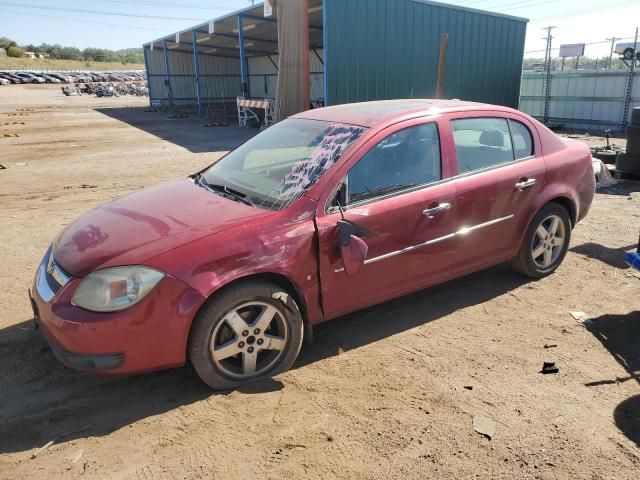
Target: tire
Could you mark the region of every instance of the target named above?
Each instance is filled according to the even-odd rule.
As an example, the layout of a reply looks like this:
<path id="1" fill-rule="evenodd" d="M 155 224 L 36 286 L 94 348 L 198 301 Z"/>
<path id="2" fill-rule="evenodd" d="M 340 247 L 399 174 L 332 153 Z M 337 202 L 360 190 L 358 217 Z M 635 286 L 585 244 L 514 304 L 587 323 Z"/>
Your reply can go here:
<path id="1" fill-rule="evenodd" d="M 556 203 L 552 202 L 543 207 L 536 215 L 529 225 L 523 242 L 517 255 L 510 263 L 511 267 L 516 271 L 526 276 L 537 279 L 545 277 L 553 273 L 563 261 L 569 246 L 571 233 L 571 222 L 568 213 L 564 207 Z M 547 237 L 543 240 L 539 228 L 546 230 Z M 558 223 L 555 234 L 551 233 L 556 219 Z M 559 238 L 563 239 L 560 245 Z"/>
<path id="2" fill-rule="evenodd" d="M 623 58 L 626 60 L 633 60 L 634 58 L 634 49 L 632 48 L 626 48 L 623 53 Z"/>
<path id="3" fill-rule="evenodd" d="M 215 390 L 228 390 L 274 376 L 288 370 L 297 358 L 303 341 L 303 320 L 299 309 L 291 295 L 280 287 L 270 282 L 250 280 L 229 286 L 211 297 L 196 316 L 191 329 L 188 348 L 189 358 L 202 381 Z"/>

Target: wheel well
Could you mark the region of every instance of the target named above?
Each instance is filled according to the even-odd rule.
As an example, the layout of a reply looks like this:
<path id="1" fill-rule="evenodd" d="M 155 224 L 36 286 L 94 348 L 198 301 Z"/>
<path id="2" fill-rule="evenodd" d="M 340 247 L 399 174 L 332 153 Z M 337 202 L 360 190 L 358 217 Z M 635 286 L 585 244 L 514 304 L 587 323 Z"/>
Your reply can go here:
<path id="1" fill-rule="evenodd" d="M 576 223 L 576 218 L 577 214 L 575 205 L 574 205 L 573 201 L 566 197 L 558 197 L 553 199 L 549 203 L 555 203 L 563 207 L 568 212 L 570 219 L 572 229 Z"/>
<path id="2" fill-rule="evenodd" d="M 307 322 L 307 306 L 304 296 L 296 284 L 292 280 L 285 276 L 280 274 L 272 273 L 259 273 L 246 276 L 236 279 L 224 285 L 224 286 L 212 293 L 212 296 L 220 291 L 238 283 L 257 279 L 274 283 L 283 289 L 292 296 L 301 313 L 306 326 Z"/>
<path id="3" fill-rule="evenodd" d="M 291 295 L 295 301 L 302 315 L 304 327 L 304 336 L 305 342 L 309 343 L 313 342 L 313 327 L 308 323 L 307 316 L 307 307 L 305 299 L 302 293 L 296 284 L 286 276 L 274 273 L 259 273 L 239 278 L 224 285 L 219 289 L 215 291 L 209 296 L 208 300 L 221 291 L 231 286 L 245 281 L 256 280 L 262 280 L 274 283 Z M 187 337 L 187 344 L 185 347 L 186 356 L 188 361 L 188 346 L 191 335 L 191 325 Z M 207 302 L 200 307 L 201 310 Z"/>

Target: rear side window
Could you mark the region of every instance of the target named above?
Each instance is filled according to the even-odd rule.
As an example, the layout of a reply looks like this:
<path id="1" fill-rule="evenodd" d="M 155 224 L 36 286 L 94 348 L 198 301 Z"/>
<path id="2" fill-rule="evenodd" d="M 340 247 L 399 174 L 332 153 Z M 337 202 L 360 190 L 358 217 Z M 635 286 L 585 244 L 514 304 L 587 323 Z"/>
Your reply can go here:
<path id="1" fill-rule="evenodd" d="M 509 127 L 507 120 L 502 118 L 470 118 L 454 120 L 451 122 L 456 149 L 459 175 L 470 172 L 513 161 L 514 155 Z"/>
<path id="2" fill-rule="evenodd" d="M 427 123 L 398 131 L 385 138 L 365 154 L 349 172 L 347 177 L 348 203 L 352 203 L 373 198 L 404 189 L 427 184 L 441 179 L 440 145 L 437 126 L 433 123 Z"/>
<path id="3" fill-rule="evenodd" d="M 517 160 L 529 157 L 534 154 L 533 147 L 533 139 L 530 130 L 523 124 L 517 121 L 509 120 L 513 143 L 515 158 Z"/>

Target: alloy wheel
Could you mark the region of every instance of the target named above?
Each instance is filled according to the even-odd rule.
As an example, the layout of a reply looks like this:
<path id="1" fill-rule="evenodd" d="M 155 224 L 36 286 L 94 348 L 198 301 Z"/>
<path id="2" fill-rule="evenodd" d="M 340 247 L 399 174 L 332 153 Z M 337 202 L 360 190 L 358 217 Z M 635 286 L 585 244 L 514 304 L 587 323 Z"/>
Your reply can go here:
<path id="1" fill-rule="evenodd" d="M 536 230 L 532 243 L 531 251 L 532 257 L 537 267 L 541 269 L 547 269 L 553 266 L 562 253 L 566 240 L 566 232 L 565 225 L 561 217 L 555 214 L 547 217 L 542 221 Z"/>
<path id="2" fill-rule="evenodd" d="M 257 301 L 252 301 L 240 305 L 227 312 L 213 330 L 210 342 L 211 357 L 217 369 L 227 376 L 242 380 L 259 376 L 268 371 L 277 363 L 284 351 L 288 338 L 287 324 L 283 312 L 269 303 Z"/>

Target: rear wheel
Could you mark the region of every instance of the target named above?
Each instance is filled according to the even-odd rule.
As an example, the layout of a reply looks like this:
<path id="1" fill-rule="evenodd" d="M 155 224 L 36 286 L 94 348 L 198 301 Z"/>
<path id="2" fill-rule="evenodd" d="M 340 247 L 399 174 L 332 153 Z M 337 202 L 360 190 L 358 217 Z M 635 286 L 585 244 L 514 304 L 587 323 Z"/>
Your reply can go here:
<path id="1" fill-rule="evenodd" d="M 632 48 L 626 48 L 623 53 L 623 58 L 626 60 L 633 60 L 634 58 L 634 49 Z"/>
<path id="2" fill-rule="evenodd" d="M 534 218 L 528 228 L 522 245 L 518 254 L 510 263 L 515 270 L 524 275 L 534 278 L 542 278 L 554 272 L 562 262 L 566 254 L 569 245 L 571 232 L 571 224 L 569 216 L 565 208 L 555 203 L 549 203 L 542 208 Z"/>
<path id="3" fill-rule="evenodd" d="M 192 327 L 189 344 L 189 356 L 196 371 L 202 380 L 214 389 L 230 389 L 276 375 L 290 369 L 301 349 L 303 334 L 303 322 L 299 309 L 291 296 L 280 287 L 269 282 L 259 281 L 247 281 L 229 287 L 213 297 L 198 314 Z"/>

